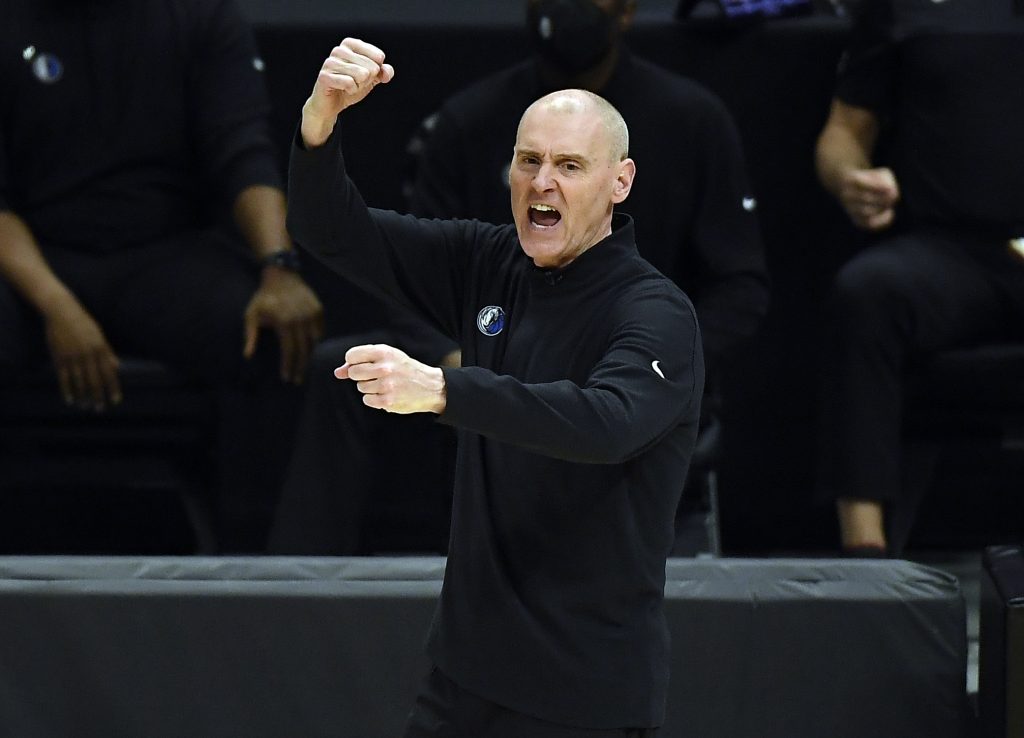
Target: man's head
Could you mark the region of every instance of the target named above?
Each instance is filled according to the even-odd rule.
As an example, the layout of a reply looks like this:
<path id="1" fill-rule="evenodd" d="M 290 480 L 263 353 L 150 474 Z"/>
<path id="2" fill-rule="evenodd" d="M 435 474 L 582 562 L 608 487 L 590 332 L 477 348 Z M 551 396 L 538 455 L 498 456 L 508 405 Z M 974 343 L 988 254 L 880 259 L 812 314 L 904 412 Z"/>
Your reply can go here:
<path id="1" fill-rule="evenodd" d="M 620 114 L 603 98 L 583 90 L 563 90 L 542 97 L 527 108 L 519 124 L 509 176 L 513 215 L 522 248 L 538 267 L 553 268 L 564 266 L 611 233 L 612 206 L 626 200 L 635 175 L 635 164 L 628 156 L 628 130 Z"/>
<path id="2" fill-rule="evenodd" d="M 603 65 L 610 65 L 614 60 L 621 35 L 631 23 L 637 0 L 527 0 L 527 29 L 548 75 L 563 81 L 579 80 Z"/>

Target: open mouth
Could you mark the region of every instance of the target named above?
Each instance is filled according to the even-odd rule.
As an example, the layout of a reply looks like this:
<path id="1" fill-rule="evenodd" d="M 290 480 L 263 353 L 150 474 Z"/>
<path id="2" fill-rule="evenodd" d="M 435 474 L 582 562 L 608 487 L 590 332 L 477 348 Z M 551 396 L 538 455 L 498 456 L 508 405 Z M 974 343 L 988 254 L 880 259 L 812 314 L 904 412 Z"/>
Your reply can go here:
<path id="1" fill-rule="evenodd" d="M 558 210 L 550 206 L 543 204 L 531 204 L 529 208 L 529 219 L 532 224 L 539 227 L 546 228 L 556 225 L 561 219 L 561 215 Z"/>

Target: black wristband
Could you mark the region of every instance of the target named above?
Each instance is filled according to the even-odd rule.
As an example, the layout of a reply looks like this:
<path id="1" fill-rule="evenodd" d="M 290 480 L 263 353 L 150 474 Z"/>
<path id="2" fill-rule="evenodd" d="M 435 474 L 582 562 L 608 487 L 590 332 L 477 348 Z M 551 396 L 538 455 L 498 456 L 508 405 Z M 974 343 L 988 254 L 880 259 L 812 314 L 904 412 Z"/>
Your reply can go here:
<path id="1" fill-rule="evenodd" d="M 264 256 L 261 262 L 261 266 L 276 266 L 290 271 L 297 272 L 300 270 L 300 262 L 299 257 L 296 251 L 291 249 L 282 249 Z"/>

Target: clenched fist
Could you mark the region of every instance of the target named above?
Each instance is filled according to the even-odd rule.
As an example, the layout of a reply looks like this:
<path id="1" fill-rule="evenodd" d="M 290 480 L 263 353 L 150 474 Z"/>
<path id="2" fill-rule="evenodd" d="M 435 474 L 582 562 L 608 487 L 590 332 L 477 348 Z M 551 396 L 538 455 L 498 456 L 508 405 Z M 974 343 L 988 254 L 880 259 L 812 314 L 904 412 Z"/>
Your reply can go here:
<path id="1" fill-rule="evenodd" d="M 381 49 L 358 39 L 346 38 L 341 44 L 334 48 L 323 64 L 315 82 L 313 90 L 303 107 L 300 131 L 304 144 L 308 147 L 320 146 L 327 140 L 334 128 L 338 114 L 346 108 L 359 102 L 368 95 L 377 84 L 390 82 L 394 75 L 394 68 L 385 62 L 385 54 Z"/>
<path id="2" fill-rule="evenodd" d="M 887 168 L 855 169 L 844 172 L 839 181 L 838 199 L 855 225 L 866 230 L 875 231 L 881 230 L 891 225 L 894 219 L 896 204 L 901 196 L 893 171 Z"/>

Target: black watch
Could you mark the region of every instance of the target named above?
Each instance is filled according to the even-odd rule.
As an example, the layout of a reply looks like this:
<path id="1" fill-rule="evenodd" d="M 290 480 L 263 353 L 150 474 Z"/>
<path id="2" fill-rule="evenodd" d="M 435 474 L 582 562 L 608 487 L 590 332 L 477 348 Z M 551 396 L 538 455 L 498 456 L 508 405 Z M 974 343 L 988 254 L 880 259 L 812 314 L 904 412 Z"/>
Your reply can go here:
<path id="1" fill-rule="evenodd" d="M 300 270 L 300 260 L 296 251 L 289 249 L 282 249 L 264 256 L 261 262 L 261 266 L 276 266 L 290 271 L 297 272 Z"/>

